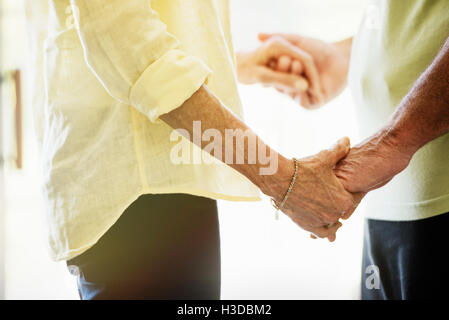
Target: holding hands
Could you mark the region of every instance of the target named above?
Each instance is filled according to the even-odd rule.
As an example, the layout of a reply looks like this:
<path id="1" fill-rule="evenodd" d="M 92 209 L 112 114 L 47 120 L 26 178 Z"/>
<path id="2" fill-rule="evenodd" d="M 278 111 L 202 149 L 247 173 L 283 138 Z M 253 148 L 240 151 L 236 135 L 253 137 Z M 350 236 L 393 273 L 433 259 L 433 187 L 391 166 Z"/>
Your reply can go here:
<path id="1" fill-rule="evenodd" d="M 266 86 L 274 87 L 283 92 L 292 96 L 301 93 L 309 92 L 320 103 L 324 102 L 322 92 L 321 83 L 318 72 L 311 55 L 285 38 L 278 36 L 274 36 L 269 38 L 265 38 L 260 47 L 254 51 L 237 54 L 237 66 L 239 81 L 246 84 L 251 84 L 260 83 Z"/>
<path id="2" fill-rule="evenodd" d="M 289 96 L 305 108 L 310 109 L 318 108 L 339 94 L 345 87 L 349 68 L 350 52 L 352 43 L 352 39 L 334 43 L 328 43 L 320 40 L 289 34 L 258 34 L 262 44 L 254 53 L 238 54 L 238 66 L 239 80 L 245 84 L 258 83 L 273 87 Z M 289 85 L 297 82 L 302 85 Z M 254 57 L 263 56 L 262 60 Z M 248 67 L 251 65 L 258 67 Z"/>
<path id="3" fill-rule="evenodd" d="M 341 139 L 336 145 L 313 156 L 299 160 L 299 170 L 296 182 L 282 211 L 303 229 L 311 232 L 313 238 L 320 237 L 334 241 L 336 232 L 342 225 L 339 220 L 349 218 L 367 192 L 385 185 L 397 174 L 407 167 L 413 153 L 399 148 L 400 144 L 395 141 L 395 135 L 387 127 L 350 150 L 348 138 Z M 346 86 L 349 67 L 352 38 L 340 42 L 330 43 L 297 35 L 283 34 L 260 34 L 259 39 L 263 44 L 253 52 L 237 54 L 237 65 L 239 80 L 246 84 L 260 83 L 272 87 L 289 96 L 305 108 L 310 109 L 318 108 L 340 94 Z M 278 207 L 293 177 L 294 164 L 290 161 L 279 165 L 279 172 L 265 193 L 272 197 Z"/>
<path id="4" fill-rule="evenodd" d="M 282 211 L 287 215 L 298 225 L 305 230 L 309 231 L 314 237 L 327 238 L 332 242 L 336 238 L 335 233 L 343 225 L 339 222 L 340 218 L 345 219 L 349 218 L 360 202 L 364 195 L 363 193 L 349 193 L 344 187 L 333 171 L 337 163 L 347 155 L 350 149 L 349 138 L 342 138 L 334 146 L 315 155 L 298 160 L 298 173 L 296 181 Z M 274 176 L 274 180 L 267 186 L 270 191 L 264 192 L 273 198 L 277 206 L 281 203 L 291 181 L 294 171 L 294 164 L 288 159 L 285 163 L 280 162 L 278 173 Z"/>

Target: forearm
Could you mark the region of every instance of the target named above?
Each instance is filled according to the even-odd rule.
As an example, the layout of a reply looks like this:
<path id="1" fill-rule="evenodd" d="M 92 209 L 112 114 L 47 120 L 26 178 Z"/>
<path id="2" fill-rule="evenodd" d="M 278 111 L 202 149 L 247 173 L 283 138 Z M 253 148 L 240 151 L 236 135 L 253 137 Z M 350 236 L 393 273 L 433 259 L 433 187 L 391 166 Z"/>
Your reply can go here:
<path id="1" fill-rule="evenodd" d="M 449 39 L 448 39 L 439 54 L 433 62 L 417 81 L 402 102 L 383 131 L 386 140 L 396 145 L 403 152 L 409 154 L 413 154 L 424 145 L 434 139 L 449 131 Z"/>
<path id="2" fill-rule="evenodd" d="M 385 185 L 395 176 L 406 168 L 416 151 L 432 140 L 449 131 L 449 39 L 435 60 L 416 82 L 386 125 L 380 130 L 360 144 L 354 147 L 346 158 L 339 163 L 335 171 L 337 176 L 342 180 L 346 189 L 352 192 L 367 192 Z"/>
<path id="3" fill-rule="evenodd" d="M 239 82 L 245 84 L 253 84 L 257 82 L 257 78 L 255 74 L 254 73 L 250 74 L 246 72 L 244 72 L 245 68 L 245 62 L 250 59 L 247 58 L 251 55 L 251 52 L 246 52 L 240 51 L 235 53 L 236 59 L 236 69 L 237 77 Z"/>
<path id="4" fill-rule="evenodd" d="M 188 100 L 181 106 L 167 114 L 161 116 L 161 119 L 173 128 L 187 130 L 190 140 L 204 150 L 211 142 L 204 139 L 195 138 L 194 130 L 195 122 L 197 126 L 201 122 L 201 131 L 206 132 L 209 128 L 220 134 L 214 136 L 213 143 L 221 147 L 221 153 L 214 150 L 205 150 L 243 175 L 260 188 L 262 192 L 271 197 L 278 198 L 282 192 L 286 191 L 293 171 L 293 163 L 268 146 L 250 129 L 218 100 L 204 85 Z M 232 134 L 238 130 L 245 135 L 244 143 L 238 143 L 239 138 L 233 139 Z M 260 174 L 271 165 L 275 165 L 275 171 L 269 174 Z M 268 164 L 266 155 L 270 155 L 268 160 L 276 162 Z M 264 156 L 259 153 L 265 149 Z"/>
<path id="5" fill-rule="evenodd" d="M 345 70 L 344 74 L 345 80 L 345 85 L 346 87 L 349 72 L 351 56 L 352 49 L 353 37 L 351 37 L 334 43 L 334 45 L 338 48 L 341 53 L 343 57 L 342 61 L 344 70 Z"/>
<path id="6" fill-rule="evenodd" d="M 349 62 L 351 54 L 353 40 L 353 36 L 348 38 L 334 43 L 346 56 L 348 59 Z"/>

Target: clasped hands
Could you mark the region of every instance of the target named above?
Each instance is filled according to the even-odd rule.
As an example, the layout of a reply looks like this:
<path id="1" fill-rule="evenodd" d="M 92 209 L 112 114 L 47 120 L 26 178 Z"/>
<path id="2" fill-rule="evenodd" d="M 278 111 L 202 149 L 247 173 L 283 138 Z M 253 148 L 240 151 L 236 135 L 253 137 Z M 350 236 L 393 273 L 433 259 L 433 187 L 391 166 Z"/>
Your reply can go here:
<path id="1" fill-rule="evenodd" d="M 336 232 L 342 225 L 340 219 L 349 219 L 367 192 L 385 185 L 397 174 L 407 167 L 413 153 L 402 149 L 390 127 L 386 126 L 364 141 L 351 149 L 349 139 L 345 138 L 338 141 L 334 146 L 315 155 L 299 160 L 299 173 L 294 187 L 282 211 L 303 229 L 311 233 L 312 238 L 328 238 L 332 243 L 336 238 Z M 329 43 L 296 35 L 275 34 L 277 35 L 262 34 L 258 36 L 262 43 L 255 51 L 237 54 L 238 75 L 240 82 L 248 84 L 261 83 L 288 95 L 303 107 L 309 109 L 318 108 L 338 95 L 346 85 L 349 66 L 351 41 L 344 41 L 336 43 Z M 261 190 L 279 205 L 282 201 L 294 173 L 294 164 L 292 160 L 281 159 L 278 171 L 266 186 Z"/>

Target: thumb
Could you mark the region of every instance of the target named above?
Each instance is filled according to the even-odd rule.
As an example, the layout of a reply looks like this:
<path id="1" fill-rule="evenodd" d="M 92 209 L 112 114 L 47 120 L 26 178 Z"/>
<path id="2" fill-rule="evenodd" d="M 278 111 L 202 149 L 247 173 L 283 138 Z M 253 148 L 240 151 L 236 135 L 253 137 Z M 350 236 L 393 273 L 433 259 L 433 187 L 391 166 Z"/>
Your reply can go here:
<path id="1" fill-rule="evenodd" d="M 263 42 L 267 40 L 273 36 L 274 36 L 274 34 L 264 33 L 259 33 L 258 36 L 259 41 Z"/>
<path id="2" fill-rule="evenodd" d="M 360 193 L 356 193 L 352 194 L 354 204 L 352 209 L 348 211 L 344 212 L 344 213 L 341 218 L 344 220 L 346 220 L 350 218 L 353 213 L 354 213 L 358 206 L 365 196 L 367 194 L 364 192 L 358 192 Z"/>
<path id="3" fill-rule="evenodd" d="M 305 38 L 302 36 L 297 34 L 279 33 L 263 33 L 263 32 L 258 34 L 258 37 L 259 41 L 263 42 L 273 37 L 279 37 L 283 38 L 291 43 L 295 45 L 301 45 L 305 43 L 307 38 Z"/>
<path id="4" fill-rule="evenodd" d="M 333 167 L 350 152 L 350 141 L 348 137 L 345 137 L 339 140 L 338 140 L 336 144 L 330 148 L 326 154 L 326 162 Z"/>
<path id="5" fill-rule="evenodd" d="M 292 74 L 281 72 L 276 72 L 269 68 L 263 67 L 258 68 L 258 76 L 259 80 L 262 84 L 271 86 L 290 92 L 303 92 L 307 90 L 309 85 L 306 79 L 300 76 Z"/>

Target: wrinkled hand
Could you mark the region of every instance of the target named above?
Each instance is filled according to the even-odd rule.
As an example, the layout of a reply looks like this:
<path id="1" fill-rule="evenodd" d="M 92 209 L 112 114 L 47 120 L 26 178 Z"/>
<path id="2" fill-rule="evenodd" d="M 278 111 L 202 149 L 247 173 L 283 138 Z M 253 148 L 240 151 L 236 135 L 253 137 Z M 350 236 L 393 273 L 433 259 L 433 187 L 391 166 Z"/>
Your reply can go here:
<path id="1" fill-rule="evenodd" d="M 299 169 L 297 179 L 293 189 L 283 209 L 284 213 L 303 229 L 310 232 L 316 237 L 327 238 L 332 242 L 336 239 L 336 232 L 342 226 L 338 219 L 349 217 L 356 208 L 361 200 L 362 195 L 349 193 L 335 175 L 333 171 L 336 164 L 348 154 L 350 147 L 349 138 L 342 139 L 330 149 L 322 151 L 316 155 L 299 160 Z M 284 177 L 275 187 L 274 194 L 279 195 L 273 198 L 278 206 L 281 202 L 293 174 L 293 168 L 285 168 L 287 170 L 280 175 Z"/>
<path id="2" fill-rule="evenodd" d="M 319 81 L 319 86 L 321 89 L 320 96 L 310 90 L 288 92 L 279 87 L 277 89 L 287 94 L 305 108 L 312 109 L 319 107 L 333 98 L 340 94 L 346 85 L 349 66 L 351 40 L 348 40 L 336 43 L 330 43 L 315 39 L 289 34 L 260 34 L 259 39 L 264 42 L 269 41 L 274 37 L 278 38 L 280 37 L 288 41 L 303 52 L 302 58 L 296 58 L 292 56 L 286 55 L 281 56 L 276 63 L 271 63 L 270 66 L 273 70 L 299 75 L 304 77 L 309 81 Z M 318 79 L 315 79 L 315 75 L 311 76 L 307 69 L 314 70 L 313 73 L 318 75 Z M 308 68 L 304 68 L 307 64 Z"/>
<path id="3" fill-rule="evenodd" d="M 383 186 L 389 182 L 393 177 L 405 169 L 408 165 L 412 157 L 413 153 L 401 149 L 400 145 L 396 143 L 388 137 L 388 132 L 384 131 L 380 132 L 367 139 L 363 142 L 352 148 L 346 158 L 339 162 L 334 171 L 336 175 L 341 181 L 344 187 L 351 192 L 361 192 L 365 193 Z"/>
<path id="4" fill-rule="evenodd" d="M 260 83 L 266 86 L 271 86 L 282 89 L 285 92 L 289 93 L 310 91 L 315 93 L 321 100 L 321 87 L 317 71 L 309 55 L 305 52 L 290 42 L 283 38 L 274 36 L 263 42 L 259 48 L 254 51 L 243 53 L 237 53 L 237 71 L 240 82 L 247 84 L 253 84 Z M 274 62 L 279 60 L 283 56 L 287 56 L 298 61 L 302 61 L 301 70 L 301 74 L 296 74 L 277 71 L 270 67 Z"/>

